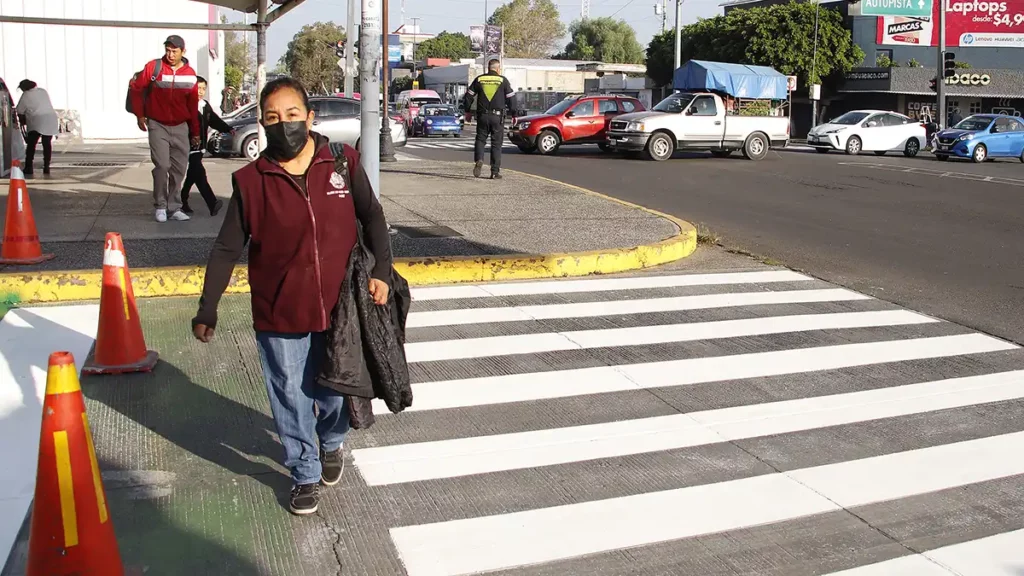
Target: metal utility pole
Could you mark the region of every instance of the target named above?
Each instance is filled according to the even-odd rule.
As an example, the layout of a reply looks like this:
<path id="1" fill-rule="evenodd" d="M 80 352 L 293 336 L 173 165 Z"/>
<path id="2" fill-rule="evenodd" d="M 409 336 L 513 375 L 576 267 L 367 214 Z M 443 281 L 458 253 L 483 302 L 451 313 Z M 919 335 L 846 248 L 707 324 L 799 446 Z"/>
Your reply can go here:
<path id="1" fill-rule="evenodd" d="M 380 162 L 396 162 L 394 145 L 391 133 L 389 107 L 390 60 L 389 7 L 389 0 L 382 0 L 382 28 L 383 56 L 381 88 L 383 94 L 381 113 L 382 113 L 380 135 Z"/>
<path id="2" fill-rule="evenodd" d="M 269 0 L 259 0 L 257 16 L 257 59 L 256 82 L 256 94 L 253 95 L 253 101 L 258 102 L 263 90 L 266 85 L 267 31 L 268 26 L 267 19 Z M 266 134 L 261 122 L 257 122 L 258 130 L 258 143 L 259 151 L 262 152 L 266 147 Z M 262 116 L 262 110 L 257 107 L 257 112 L 258 116 Z"/>
<path id="3" fill-rule="evenodd" d="M 665 0 L 661 0 L 654 5 L 655 11 L 655 16 L 660 16 L 661 24 L 661 32 L 664 33 L 666 29 L 667 12 L 667 8 Z"/>
<path id="4" fill-rule="evenodd" d="M 946 15 L 945 4 L 945 0 L 942 0 L 938 7 L 938 41 L 936 75 L 937 113 L 937 121 L 940 129 L 947 128 L 947 111 L 945 89 L 945 56 L 946 52 L 945 23 Z"/>
<path id="5" fill-rule="evenodd" d="M 345 97 L 352 98 L 354 95 L 354 79 L 356 70 L 354 64 L 354 44 L 358 40 L 357 35 L 353 33 L 357 28 L 356 23 L 358 19 L 357 0 L 348 0 L 347 11 L 345 56 L 344 93 Z"/>
<path id="6" fill-rule="evenodd" d="M 490 55 L 489 55 L 487 39 L 487 22 L 489 14 L 488 4 L 488 0 L 484 0 L 484 22 L 483 55 L 483 68 L 486 72 L 487 68 L 487 61 Z"/>
<path id="7" fill-rule="evenodd" d="M 682 0 L 675 0 L 676 9 L 675 10 L 675 33 L 674 56 L 674 70 L 681 68 L 681 24 Z"/>
<path id="8" fill-rule="evenodd" d="M 414 83 L 416 82 L 417 62 L 416 54 L 418 46 L 418 40 L 419 30 L 418 23 L 420 19 L 418 16 L 411 19 L 413 22 L 413 47 L 412 70 L 412 78 Z M 419 86 L 414 84 L 414 88 L 420 88 Z"/>
<path id="9" fill-rule="evenodd" d="M 815 15 L 814 44 L 813 49 L 811 79 L 810 77 L 811 91 L 814 85 L 819 83 L 816 71 L 816 59 L 819 24 L 819 20 L 820 0 L 815 1 L 816 8 Z M 818 114 L 818 100 L 812 97 L 812 117 L 811 128 L 816 127 Z"/>
<path id="10" fill-rule="evenodd" d="M 581 20 L 587 20 L 590 16 L 591 0 L 582 0 L 581 13 Z"/>
<path id="11" fill-rule="evenodd" d="M 361 129 L 359 141 L 361 164 L 368 177 L 376 196 L 380 197 L 379 180 L 380 146 L 380 123 L 379 102 L 380 98 L 381 34 L 381 21 L 380 0 L 361 0 L 362 9 L 361 13 L 360 58 L 359 64 L 361 104 Z"/>

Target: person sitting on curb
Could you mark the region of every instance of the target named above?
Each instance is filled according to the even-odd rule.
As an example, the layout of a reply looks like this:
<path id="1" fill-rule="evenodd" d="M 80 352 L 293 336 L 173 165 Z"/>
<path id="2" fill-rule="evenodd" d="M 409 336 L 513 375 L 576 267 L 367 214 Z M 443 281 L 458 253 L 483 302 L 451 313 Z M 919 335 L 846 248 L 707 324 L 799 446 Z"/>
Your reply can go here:
<path id="1" fill-rule="evenodd" d="M 340 300 L 350 258 L 357 246 L 360 223 L 374 262 L 366 288 L 376 306 L 388 305 L 392 264 L 390 241 L 384 214 L 355 150 L 346 147 L 349 167 L 347 177 L 335 172 L 335 159 L 326 137 L 311 131 L 314 117 L 306 91 L 295 79 L 284 77 L 268 83 L 260 96 L 261 120 L 267 135 L 267 147 L 261 156 L 233 175 L 233 190 L 224 222 L 209 258 L 203 291 L 193 326 L 193 336 L 205 343 L 212 340 L 217 322 L 217 306 L 248 241 L 248 266 L 254 328 L 273 417 L 294 484 L 288 509 L 299 516 L 318 511 L 320 483 L 329 486 L 339 483 L 344 469 L 343 443 L 350 428 L 350 414 L 344 394 L 316 382 L 327 352 L 325 344 L 335 306 Z M 358 366 L 366 360 L 361 356 L 349 359 Z"/>

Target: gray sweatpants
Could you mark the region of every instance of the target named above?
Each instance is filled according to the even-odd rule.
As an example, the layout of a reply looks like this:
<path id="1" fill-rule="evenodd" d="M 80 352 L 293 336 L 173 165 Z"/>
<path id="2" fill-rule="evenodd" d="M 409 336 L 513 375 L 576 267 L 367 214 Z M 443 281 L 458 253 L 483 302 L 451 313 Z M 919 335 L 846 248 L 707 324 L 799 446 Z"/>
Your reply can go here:
<path id="1" fill-rule="evenodd" d="M 181 208 L 181 188 L 187 172 L 190 145 L 188 124 L 184 123 L 176 126 L 167 126 L 150 119 L 147 123 L 151 156 L 154 167 L 152 172 L 154 181 L 153 193 L 154 197 L 154 208 L 165 209 L 170 213 L 174 213 Z"/>

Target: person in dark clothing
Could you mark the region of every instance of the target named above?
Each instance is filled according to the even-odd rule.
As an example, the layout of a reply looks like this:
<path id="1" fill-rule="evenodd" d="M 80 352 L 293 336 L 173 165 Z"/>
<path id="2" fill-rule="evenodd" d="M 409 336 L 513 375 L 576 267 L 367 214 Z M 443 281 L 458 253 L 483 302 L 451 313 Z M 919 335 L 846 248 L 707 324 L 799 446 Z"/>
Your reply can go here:
<path id="1" fill-rule="evenodd" d="M 375 305 L 388 304 L 392 263 L 390 240 L 384 214 L 354 149 L 344 147 L 348 168 L 346 176 L 335 171 L 335 157 L 326 138 L 311 131 L 314 118 L 306 91 L 296 80 L 286 77 L 268 83 L 260 96 L 261 121 L 267 133 L 267 148 L 259 158 L 233 174 L 233 190 L 224 222 L 209 257 L 202 296 L 192 328 L 194 336 L 202 342 L 212 341 L 217 321 L 217 306 L 247 243 L 253 321 L 273 418 L 294 484 L 289 500 L 289 511 L 302 516 L 318 511 L 320 483 L 329 486 L 339 483 L 344 469 L 343 443 L 350 428 L 350 415 L 342 393 L 316 383 L 316 377 L 326 354 L 326 331 L 341 293 L 351 255 L 359 240 L 358 222 L 363 225 L 366 246 L 375 259 L 367 285 L 354 288 L 368 291 Z"/>
<path id="2" fill-rule="evenodd" d="M 504 122 L 506 110 L 511 118 L 514 113 L 514 99 L 515 93 L 507 79 L 500 74 L 500 63 L 496 58 L 488 62 L 488 72 L 477 77 L 468 88 L 465 98 L 465 109 L 470 110 L 474 97 L 477 103 L 475 113 L 477 124 L 474 155 L 475 164 L 473 173 L 475 177 L 481 177 L 485 147 L 489 137 L 491 144 L 491 179 L 500 179 L 501 154 L 504 143 Z"/>
<path id="3" fill-rule="evenodd" d="M 216 197 L 209 182 L 203 161 L 204 156 L 208 143 L 208 132 L 210 128 L 226 133 L 234 133 L 234 130 L 219 117 L 208 102 L 204 99 L 207 87 L 207 81 L 202 77 L 198 77 L 197 81 L 199 89 L 199 109 L 197 113 L 199 117 L 200 127 L 200 143 L 191 148 L 186 176 L 181 193 L 182 209 L 185 213 L 191 215 L 193 211 L 189 204 L 189 197 L 193 185 L 197 186 L 212 216 L 216 216 L 223 207 L 224 202 Z"/>
<path id="4" fill-rule="evenodd" d="M 948 119 L 948 127 L 952 128 L 959 124 L 963 119 L 962 115 L 959 108 L 955 108 L 950 115 Z"/>
<path id="5" fill-rule="evenodd" d="M 52 141 L 59 131 L 59 120 L 47 92 L 33 81 L 26 79 L 19 83 L 19 89 L 23 92 L 16 109 L 21 121 L 21 125 L 26 127 L 26 147 L 24 171 L 25 176 L 32 176 L 34 171 L 34 158 L 38 143 L 42 141 L 44 157 L 43 172 L 45 176 L 50 174 L 52 155 Z"/>

